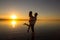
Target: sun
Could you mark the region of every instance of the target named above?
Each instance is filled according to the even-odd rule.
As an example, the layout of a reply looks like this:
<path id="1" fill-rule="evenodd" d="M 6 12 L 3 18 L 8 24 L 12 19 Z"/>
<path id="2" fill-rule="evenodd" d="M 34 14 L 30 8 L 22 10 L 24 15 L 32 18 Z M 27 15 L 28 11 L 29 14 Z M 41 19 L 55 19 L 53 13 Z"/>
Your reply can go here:
<path id="1" fill-rule="evenodd" d="M 12 15 L 11 17 L 12 19 L 16 19 L 18 17 L 16 15 Z"/>

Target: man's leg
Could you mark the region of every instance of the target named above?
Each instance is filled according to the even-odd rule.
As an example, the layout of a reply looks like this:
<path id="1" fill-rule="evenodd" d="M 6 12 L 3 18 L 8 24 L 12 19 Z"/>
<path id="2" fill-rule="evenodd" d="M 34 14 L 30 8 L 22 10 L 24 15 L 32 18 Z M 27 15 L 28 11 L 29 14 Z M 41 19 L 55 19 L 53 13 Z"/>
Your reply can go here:
<path id="1" fill-rule="evenodd" d="M 31 25 L 31 29 L 33 33 L 34 31 L 34 25 Z"/>

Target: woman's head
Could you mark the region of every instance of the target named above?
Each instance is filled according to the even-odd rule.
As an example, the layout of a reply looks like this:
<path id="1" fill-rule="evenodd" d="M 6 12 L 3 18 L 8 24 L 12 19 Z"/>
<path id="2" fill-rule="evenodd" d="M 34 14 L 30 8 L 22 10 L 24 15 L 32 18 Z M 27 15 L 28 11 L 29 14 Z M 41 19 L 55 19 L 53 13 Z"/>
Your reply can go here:
<path id="1" fill-rule="evenodd" d="M 29 14 L 30 18 L 32 15 L 32 11 L 30 11 Z"/>

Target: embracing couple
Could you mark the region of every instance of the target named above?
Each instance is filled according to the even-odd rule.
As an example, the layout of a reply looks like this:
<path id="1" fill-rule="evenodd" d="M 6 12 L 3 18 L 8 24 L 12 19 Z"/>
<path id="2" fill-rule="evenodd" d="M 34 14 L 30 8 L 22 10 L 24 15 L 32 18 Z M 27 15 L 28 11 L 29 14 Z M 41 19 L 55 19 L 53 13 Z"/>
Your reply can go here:
<path id="1" fill-rule="evenodd" d="M 35 13 L 33 17 L 32 12 L 31 10 L 29 13 L 29 24 L 25 23 L 23 24 L 28 26 L 28 29 L 27 31 L 28 33 L 31 27 L 31 31 L 34 32 L 34 26 L 36 22 L 38 13 Z"/>

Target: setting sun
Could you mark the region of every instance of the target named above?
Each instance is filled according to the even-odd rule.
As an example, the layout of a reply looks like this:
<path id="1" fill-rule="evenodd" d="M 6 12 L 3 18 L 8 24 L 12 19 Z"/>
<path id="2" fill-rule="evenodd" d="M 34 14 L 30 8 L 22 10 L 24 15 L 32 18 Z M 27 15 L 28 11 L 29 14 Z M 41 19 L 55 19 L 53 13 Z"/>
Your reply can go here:
<path id="1" fill-rule="evenodd" d="M 18 17 L 16 15 L 12 15 L 11 17 L 12 19 L 16 19 Z"/>

